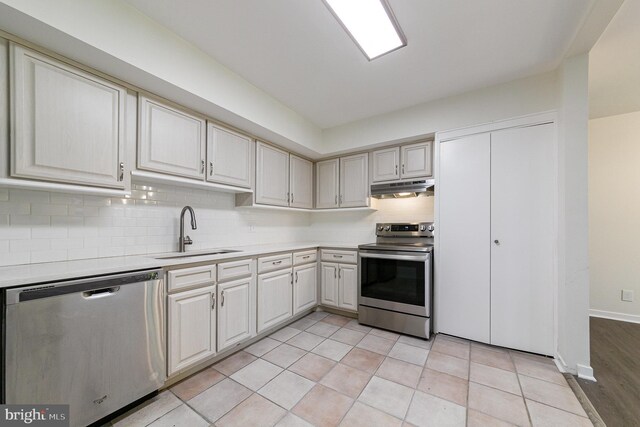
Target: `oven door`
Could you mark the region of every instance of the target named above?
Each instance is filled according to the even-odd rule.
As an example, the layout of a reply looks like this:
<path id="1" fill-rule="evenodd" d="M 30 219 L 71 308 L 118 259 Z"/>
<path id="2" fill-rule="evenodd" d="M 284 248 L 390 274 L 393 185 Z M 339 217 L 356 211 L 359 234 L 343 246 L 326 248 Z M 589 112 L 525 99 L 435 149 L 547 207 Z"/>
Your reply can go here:
<path id="1" fill-rule="evenodd" d="M 425 253 L 386 251 L 366 251 L 360 250 L 359 255 L 360 260 L 359 279 L 359 304 L 404 313 L 428 317 L 430 316 L 431 298 L 431 253 Z"/>

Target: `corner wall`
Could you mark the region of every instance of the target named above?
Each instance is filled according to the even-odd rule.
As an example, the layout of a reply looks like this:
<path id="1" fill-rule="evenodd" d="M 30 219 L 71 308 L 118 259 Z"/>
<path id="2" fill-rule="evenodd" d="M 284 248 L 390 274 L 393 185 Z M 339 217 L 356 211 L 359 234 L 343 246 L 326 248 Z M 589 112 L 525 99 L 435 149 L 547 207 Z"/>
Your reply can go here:
<path id="1" fill-rule="evenodd" d="M 558 297 L 557 301 L 558 325 L 558 354 L 565 367 L 571 372 L 587 379 L 593 379 L 593 372 L 590 366 L 589 320 L 588 207 L 588 54 L 584 53 L 567 59 L 563 62 L 560 72 L 561 89 L 559 95 L 559 145 L 558 162 L 559 192 L 558 233 L 559 239 L 557 248 L 558 272 Z"/>
<path id="2" fill-rule="evenodd" d="M 631 113 L 590 120 L 589 125 L 589 250 L 590 272 L 590 306 L 592 315 L 603 316 L 621 320 L 640 322 L 640 247 L 640 200 L 637 195 L 640 184 L 640 168 L 638 164 L 640 157 L 640 111 Z M 621 293 L 622 289 L 635 291 L 634 302 L 621 302 Z"/>

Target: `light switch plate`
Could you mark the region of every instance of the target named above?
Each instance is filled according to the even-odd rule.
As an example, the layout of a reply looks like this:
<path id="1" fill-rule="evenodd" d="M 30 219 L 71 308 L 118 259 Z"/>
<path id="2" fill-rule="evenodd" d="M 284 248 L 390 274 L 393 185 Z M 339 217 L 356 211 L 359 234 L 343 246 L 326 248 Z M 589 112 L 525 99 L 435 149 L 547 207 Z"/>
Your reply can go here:
<path id="1" fill-rule="evenodd" d="M 631 302 L 633 302 L 634 296 L 634 291 L 632 290 L 622 290 L 622 295 L 621 297 L 622 301 Z"/>

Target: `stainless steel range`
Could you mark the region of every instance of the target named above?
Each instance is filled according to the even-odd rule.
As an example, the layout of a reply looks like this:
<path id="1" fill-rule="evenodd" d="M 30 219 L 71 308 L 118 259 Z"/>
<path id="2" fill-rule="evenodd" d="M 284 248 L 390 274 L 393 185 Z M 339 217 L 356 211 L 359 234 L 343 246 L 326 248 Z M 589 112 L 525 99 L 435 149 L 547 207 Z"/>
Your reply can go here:
<path id="1" fill-rule="evenodd" d="M 397 223 L 393 224 L 379 223 L 376 227 L 376 243 L 359 246 L 359 262 L 358 289 L 359 301 L 358 314 L 360 323 L 429 339 L 431 330 L 433 267 L 433 223 Z"/>

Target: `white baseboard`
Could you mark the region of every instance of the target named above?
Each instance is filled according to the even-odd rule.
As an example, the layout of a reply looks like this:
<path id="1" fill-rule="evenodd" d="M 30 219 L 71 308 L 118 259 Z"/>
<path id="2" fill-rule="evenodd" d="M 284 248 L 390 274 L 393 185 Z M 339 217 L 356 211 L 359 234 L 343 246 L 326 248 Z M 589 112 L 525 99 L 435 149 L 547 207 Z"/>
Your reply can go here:
<path id="1" fill-rule="evenodd" d="M 577 364 L 577 370 L 578 376 L 579 378 L 591 381 L 596 382 L 596 380 L 594 376 L 593 368 L 590 366 L 583 365 L 579 364 Z"/>
<path id="2" fill-rule="evenodd" d="M 614 312 L 600 310 L 594 309 L 589 309 L 589 315 L 593 317 L 603 318 L 607 319 L 627 322 L 640 324 L 640 315 L 636 315 Z"/>
<path id="3" fill-rule="evenodd" d="M 575 374 L 578 372 L 572 372 L 572 370 L 567 366 L 562 357 L 559 353 L 556 353 L 555 358 L 554 356 L 554 361 L 557 367 L 561 373 L 568 373 Z"/>

